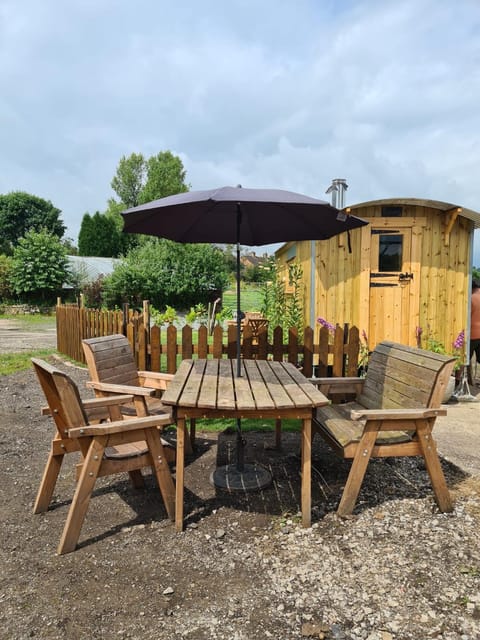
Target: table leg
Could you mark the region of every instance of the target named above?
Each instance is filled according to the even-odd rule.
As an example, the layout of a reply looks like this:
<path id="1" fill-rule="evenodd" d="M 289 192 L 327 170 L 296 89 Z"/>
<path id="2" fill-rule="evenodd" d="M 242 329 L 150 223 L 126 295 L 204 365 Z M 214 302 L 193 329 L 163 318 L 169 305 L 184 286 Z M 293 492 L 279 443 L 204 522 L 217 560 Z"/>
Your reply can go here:
<path id="1" fill-rule="evenodd" d="M 302 521 L 302 525 L 307 528 L 311 526 L 311 453 L 312 431 L 312 422 L 311 418 L 302 419 L 301 464 L 302 468 L 301 483 L 301 499 Z"/>
<path id="2" fill-rule="evenodd" d="M 177 418 L 177 437 L 176 460 L 176 490 L 175 513 L 175 527 L 177 532 L 181 532 L 183 529 L 183 507 L 184 485 L 184 473 L 185 451 L 185 436 L 186 422 L 185 418 Z"/>

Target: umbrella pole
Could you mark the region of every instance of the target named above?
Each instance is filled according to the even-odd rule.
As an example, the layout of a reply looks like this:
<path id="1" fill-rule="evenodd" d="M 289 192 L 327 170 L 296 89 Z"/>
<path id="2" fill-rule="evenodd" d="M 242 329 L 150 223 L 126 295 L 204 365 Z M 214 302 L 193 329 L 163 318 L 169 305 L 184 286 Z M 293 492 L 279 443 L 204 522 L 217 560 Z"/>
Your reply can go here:
<path id="1" fill-rule="evenodd" d="M 246 442 L 242 434 L 241 419 L 237 417 L 236 422 L 237 431 L 236 448 L 236 464 L 229 464 L 219 467 L 211 474 L 210 481 L 215 487 L 234 491 L 251 491 L 265 488 L 272 482 L 272 476 L 268 470 L 258 465 L 244 463 L 244 454 Z M 242 377 L 241 364 L 241 320 L 240 287 L 240 241 L 241 211 L 240 203 L 237 203 L 237 216 L 236 221 L 237 229 L 236 279 L 237 309 L 237 368 L 236 373 L 237 377 Z"/>
<path id="2" fill-rule="evenodd" d="M 237 218 L 236 222 L 237 228 L 236 265 L 236 279 L 237 325 L 237 377 L 241 377 L 241 302 L 240 279 L 240 241 L 241 211 L 239 202 L 237 204 Z M 241 419 L 237 418 L 236 424 L 237 428 L 236 463 L 238 473 L 244 471 L 244 452 L 245 442 L 242 435 L 241 423 Z"/>

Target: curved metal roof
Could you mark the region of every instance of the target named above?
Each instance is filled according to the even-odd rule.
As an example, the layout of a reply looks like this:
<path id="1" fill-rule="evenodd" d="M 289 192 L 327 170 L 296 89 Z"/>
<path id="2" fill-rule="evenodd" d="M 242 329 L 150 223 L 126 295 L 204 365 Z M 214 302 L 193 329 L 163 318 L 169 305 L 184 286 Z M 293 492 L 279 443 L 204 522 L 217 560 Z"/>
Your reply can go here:
<path id="1" fill-rule="evenodd" d="M 346 208 L 351 210 L 369 206 L 396 205 L 408 205 L 429 207 L 443 212 L 454 209 L 459 209 L 459 215 L 460 215 L 472 221 L 475 229 L 480 228 L 480 213 L 456 204 L 434 200 L 414 198 L 387 198 L 348 205 Z"/>

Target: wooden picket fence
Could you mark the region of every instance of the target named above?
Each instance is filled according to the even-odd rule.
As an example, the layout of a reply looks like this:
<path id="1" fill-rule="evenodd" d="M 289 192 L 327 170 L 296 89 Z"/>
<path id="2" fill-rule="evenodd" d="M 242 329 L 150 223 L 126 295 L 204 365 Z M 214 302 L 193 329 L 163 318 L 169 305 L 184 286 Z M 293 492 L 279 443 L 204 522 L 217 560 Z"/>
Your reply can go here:
<path id="1" fill-rule="evenodd" d="M 236 327 L 231 325 L 224 329 L 218 324 L 210 335 L 205 325 L 195 329 L 187 325 L 180 329 L 172 325 L 165 330 L 144 321 L 148 317 L 148 309 L 144 309 L 145 313 L 132 312 L 126 305 L 122 311 L 108 311 L 87 309 L 79 305 L 58 304 L 56 308 L 57 350 L 75 360 L 85 363 L 83 351 L 81 343 L 82 339 L 120 333 L 127 336 L 134 352 L 139 369 L 175 373 L 182 359 L 199 358 L 237 358 Z M 337 326 L 333 333 L 324 326 L 315 330 L 306 326 L 302 336 L 298 336 L 296 330 L 289 330 L 285 336 L 281 327 L 276 327 L 273 332 L 273 338 L 269 341 L 267 331 L 260 332 L 258 340 L 253 338 L 250 328 L 247 324 L 242 332 L 241 354 L 244 359 L 270 359 L 278 361 L 288 361 L 299 367 L 306 376 L 356 376 L 358 371 L 360 340 L 358 328 Z"/>

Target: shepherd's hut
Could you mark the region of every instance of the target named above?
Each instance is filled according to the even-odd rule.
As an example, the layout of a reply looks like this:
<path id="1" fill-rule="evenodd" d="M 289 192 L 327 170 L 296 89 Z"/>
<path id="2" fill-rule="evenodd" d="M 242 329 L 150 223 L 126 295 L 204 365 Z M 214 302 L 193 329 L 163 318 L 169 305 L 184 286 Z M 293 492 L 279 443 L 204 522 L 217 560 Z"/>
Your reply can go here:
<path id="1" fill-rule="evenodd" d="M 423 347 L 427 340 L 452 351 L 454 342 L 462 330 L 469 336 L 469 306 L 474 228 L 480 228 L 480 214 L 455 204 L 414 198 L 392 198 L 354 204 L 342 210 L 347 214 L 351 213 L 368 221 L 368 225 L 325 241 L 287 242 L 276 253 L 280 276 L 288 284 L 288 265 L 292 260 L 301 265 L 303 273 L 304 324 L 317 328 L 319 316 L 332 324 L 355 325 L 367 336 L 370 349 L 385 339 L 416 346 L 421 333 Z"/>

